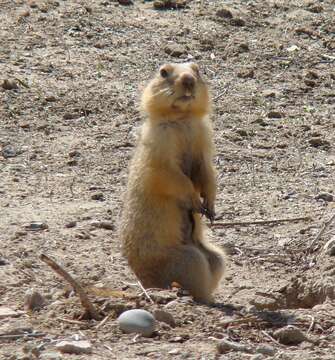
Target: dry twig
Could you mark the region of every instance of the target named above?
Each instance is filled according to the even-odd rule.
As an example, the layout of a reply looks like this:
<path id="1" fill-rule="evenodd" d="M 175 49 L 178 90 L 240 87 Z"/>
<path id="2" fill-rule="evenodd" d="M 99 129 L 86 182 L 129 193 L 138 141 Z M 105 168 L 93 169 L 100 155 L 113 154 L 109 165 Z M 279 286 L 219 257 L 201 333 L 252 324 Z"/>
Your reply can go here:
<path id="1" fill-rule="evenodd" d="M 141 289 L 149 301 L 153 304 L 154 304 L 154 302 L 146 290 L 143 286 L 140 281 L 137 281 L 138 284 Z"/>
<path id="2" fill-rule="evenodd" d="M 244 221 L 230 222 L 216 223 L 212 224 L 208 224 L 209 227 L 214 227 L 212 228 L 219 227 L 229 227 L 238 225 L 239 226 L 258 225 L 269 224 L 273 223 L 274 224 L 284 222 L 302 221 L 312 219 L 308 216 L 304 217 L 288 218 L 279 219 L 267 220 Z"/>
<path id="3" fill-rule="evenodd" d="M 100 316 L 89 299 L 82 286 L 69 274 L 59 265 L 53 260 L 44 254 L 40 254 L 40 259 L 48 265 L 60 276 L 68 282 L 69 282 L 79 297 L 82 305 L 86 311 L 87 315 L 91 318 L 99 321 L 101 318 Z"/>
<path id="4" fill-rule="evenodd" d="M 308 249 L 308 252 L 311 253 L 314 245 L 322 236 L 325 231 L 331 224 L 335 218 L 335 212 L 330 218 L 328 221 L 324 222 L 324 223 L 316 237 L 313 240 L 310 245 Z"/>

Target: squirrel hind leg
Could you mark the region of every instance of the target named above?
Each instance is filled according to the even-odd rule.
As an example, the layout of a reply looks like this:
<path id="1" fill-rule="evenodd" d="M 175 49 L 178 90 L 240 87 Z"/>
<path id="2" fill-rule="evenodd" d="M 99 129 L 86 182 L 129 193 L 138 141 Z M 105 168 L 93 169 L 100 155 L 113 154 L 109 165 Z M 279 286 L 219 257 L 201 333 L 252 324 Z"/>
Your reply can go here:
<path id="1" fill-rule="evenodd" d="M 195 301 L 208 304 L 213 302 L 212 291 L 212 275 L 209 263 L 205 256 L 196 246 L 190 245 L 185 245 L 171 251 L 169 260 L 166 265 L 165 274 L 166 278 L 169 279 L 170 283 L 175 282 L 181 285 L 184 289 L 189 291 Z"/>

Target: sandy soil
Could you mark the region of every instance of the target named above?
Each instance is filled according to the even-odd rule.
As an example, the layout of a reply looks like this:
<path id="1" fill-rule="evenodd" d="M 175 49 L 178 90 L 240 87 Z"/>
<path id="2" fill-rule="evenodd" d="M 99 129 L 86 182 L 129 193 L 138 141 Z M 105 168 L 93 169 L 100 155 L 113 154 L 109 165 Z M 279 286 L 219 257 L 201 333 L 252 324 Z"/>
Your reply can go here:
<path id="1" fill-rule="evenodd" d="M 136 1 L 126 7 L 115 1 L 44 1 L 2 0 L 0 16 L 0 235 L 0 308 L 8 307 L 17 312 L 14 316 L 0 316 L 0 359 L 140 359 L 144 358 L 163 359 L 333 359 L 335 350 L 334 258 L 323 250 L 324 244 L 335 235 L 334 221 L 327 223 L 334 212 L 335 128 L 335 49 L 334 4 L 332 0 L 310 1 L 190 1 L 180 9 L 156 10 L 152 1 Z M 216 225 L 207 231 L 213 242 L 226 247 L 230 259 L 227 273 L 216 296 L 217 306 L 209 307 L 196 304 L 188 297 L 174 291 L 149 291 L 153 305 L 143 295 L 120 252 L 117 230 L 127 176 L 127 169 L 141 120 L 137 105 L 140 91 L 161 63 L 191 60 L 198 63 L 208 80 L 213 92 L 215 141 L 217 149 L 216 164 L 219 182 Z M 79 319 L 83 311 L 76 295 L 38 256 L 42 252 L 49 255 L 86 286 L 106 287 L 130 294 L 127 298 L 117 297 L 109 291 L 89 295 L 94 304 L 109 319 L 97 328 L 97 321 Z M 152 339 L 122 334 L 116 323 L 117 316 L 127 308 L 166 309 L 178 324 L 175 328 L 160 322 Z M 54 347 L 58 341 L 75 337 L 91 341 L 93 351 L 91 355 L 59 354 Z M 255 348 L 265 345 L 272 347 L 272 356 L 233 351 L 218 355 L 216 343 L 223 338 Z M 274 339 L 276 330 L 293 324 L 307 336 L 307 340 L 288 347 Z M 45 306 L 40 311 L 24 312 L 25 293 L 35 288 L 45 298 Z M 234 225 L 226 222 L 303 218 L 295 221 Z M 27 337 L 7 338 L 25 328 Z M 325 222 L 325 231 L 317 237 Z"/>

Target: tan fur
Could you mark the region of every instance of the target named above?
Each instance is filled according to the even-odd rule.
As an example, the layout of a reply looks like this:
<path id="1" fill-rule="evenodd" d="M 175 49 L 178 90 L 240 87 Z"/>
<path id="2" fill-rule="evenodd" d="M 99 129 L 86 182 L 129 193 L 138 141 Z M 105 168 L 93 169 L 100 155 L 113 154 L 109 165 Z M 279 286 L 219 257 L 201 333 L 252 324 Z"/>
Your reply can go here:
<path id="1" fill-rule="evenodd" d="M 211 125 L 206 116 L 210 111 L 210 98 L 207 85 L 201 78 L 197 64 L 169 64 L 163 66 L 158 74 L 145 89 L 142 98 L 142 108 L 148 117 L 142 127 L 140 139 L 130 166 L 127 194 L 120 233 L 123 244 L 123 250 L 130 266 L 145 287 L 155 287 L 168 288 L 172 282 L 177 282 L 191 293 L 195 300 L 208 303 L 212 301 L 212 293 L 218 285 L 224 271 L 224 252 L 217 247 L 208 243 L 204 236 L 199 212 L 205 209 L 208 216 L 213 217 L 216 191 L 215 172 L 212 163 L 213 149 Z"/>

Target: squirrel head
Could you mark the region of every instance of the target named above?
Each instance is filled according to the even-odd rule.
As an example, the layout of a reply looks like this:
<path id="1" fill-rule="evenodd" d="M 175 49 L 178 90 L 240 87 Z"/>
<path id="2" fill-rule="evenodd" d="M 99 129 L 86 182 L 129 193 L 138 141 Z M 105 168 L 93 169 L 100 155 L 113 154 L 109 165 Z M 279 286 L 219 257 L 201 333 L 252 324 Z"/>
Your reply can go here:
<path id="1" fill-rule="evenodd" d="M 181 64 L 166 64 L 162 66 L 157 74 L 144 90 L 142 97 L 142 102 L 141 107 L 144 112 L 148 114 L 151 119 L 166 120 L 175 120 L 189 118 L 202 118 L 210 112 L 211 105 L 208 87 L 204 80 L 202 79 L 198 65 L 194 63 L 185 63 Z"/>

